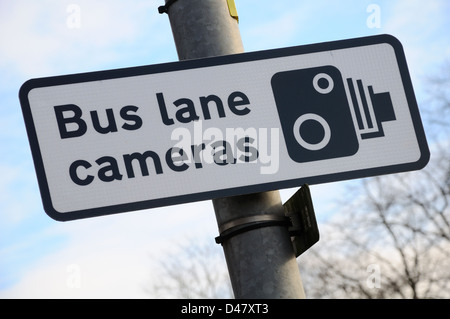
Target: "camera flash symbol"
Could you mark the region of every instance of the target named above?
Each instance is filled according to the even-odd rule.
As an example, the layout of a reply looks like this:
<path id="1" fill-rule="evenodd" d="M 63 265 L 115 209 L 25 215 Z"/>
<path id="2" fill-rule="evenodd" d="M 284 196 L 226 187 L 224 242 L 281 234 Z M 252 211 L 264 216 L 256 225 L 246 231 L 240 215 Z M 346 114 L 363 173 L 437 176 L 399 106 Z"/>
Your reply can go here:
<path id="1" fill-rule="evenodd" d="M 316 91 L 322 94 L 326 94 L 330 93 L 333 89 L 334 88 L 334 84 L 333 80 L 328 74 L 324 73 L 318 73 L 313 79 L 313 86 Z M 319 81 L 323 79 L 325 79 L 327 82 L 327 86 L 323 88 L 319 85 Z"/>

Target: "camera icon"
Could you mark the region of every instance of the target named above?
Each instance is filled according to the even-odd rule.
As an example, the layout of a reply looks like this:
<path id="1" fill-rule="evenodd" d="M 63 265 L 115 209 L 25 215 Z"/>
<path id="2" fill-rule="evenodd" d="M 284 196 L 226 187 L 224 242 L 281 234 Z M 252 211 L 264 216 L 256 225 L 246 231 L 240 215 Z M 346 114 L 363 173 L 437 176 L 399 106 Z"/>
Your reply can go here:
<path id="1" fill-rule="evenodd" d="M 340 157 L 351 156 L 357 153 L 359 149 L 358 135 L 363 139 L 384 136 L 382 122 L 395 120 L 395 115 L 389 93 L 374 93 L 372 86 L 364 87 L 361 80 L 355 81 L 349 77 L 344 83 L 340 70 L 333 66 L 329 65 L 318 67 L 280 72 L 273 75 L 271 83 L 279 116 L 289 155 L 295 162 L 307 162 Z"/>

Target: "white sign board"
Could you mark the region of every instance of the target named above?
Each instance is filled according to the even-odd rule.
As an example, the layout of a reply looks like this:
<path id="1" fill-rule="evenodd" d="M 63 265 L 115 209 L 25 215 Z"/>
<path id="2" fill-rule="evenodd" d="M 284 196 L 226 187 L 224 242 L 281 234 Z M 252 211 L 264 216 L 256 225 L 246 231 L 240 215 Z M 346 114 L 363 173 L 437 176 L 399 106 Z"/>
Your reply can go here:
<path id="1" fill-rule="evenodd" d="M 55 220 L 69 220 L 234 195 L 326 182 L 420 169 L 428 163 L 429 153 L 402 47 L 398 40 L 387 35 L 332 42 L 140 67 L 28 80 L 20 89 L 20 98 L 45 210 Z"/>

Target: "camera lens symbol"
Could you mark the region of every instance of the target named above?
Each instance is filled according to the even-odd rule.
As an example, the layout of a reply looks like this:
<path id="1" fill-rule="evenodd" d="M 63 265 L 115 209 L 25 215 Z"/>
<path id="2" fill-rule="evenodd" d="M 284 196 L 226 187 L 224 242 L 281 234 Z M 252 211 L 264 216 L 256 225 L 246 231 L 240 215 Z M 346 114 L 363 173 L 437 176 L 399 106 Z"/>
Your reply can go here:
<path id="1" fill-rule="evenodd" d="M 285 71 L 274 74 L 271 80 L 271 84 L 277 107 L 288 153 L 292 160 L 299 163 L 303 163 L 355 155 L 360 147 L 342 75 L 337 67 L 329 65 Z"/>
<path id="2" fill-rule="evenodd" d="M 330 93 L 333 89 L 334 88 L 334 84 L 333 80 L 330 75 L 329 75 L 325 73 L 319 73 L 314 77 L 312 82 L 313 84 L 314 89 L 318 92 L 322 94 L 326 94 Z"/>
<path id="3" fill-rule="evenodd" d="M 311 113 L 307 113 L 300 116 L 295 122 L 293 126 L 293 130 L 294 136 L 297 142 L 304 148 L 308 150 L 315 151 L 320 150 L 327 146 L 331 138 L 331 130 L 329 125 L 326 120 L 322 117 L 316 114 Z M 301 125 L 306 121 L 310 121 L 312 120 L 318 122 L 322 127 L 324 131 L 324 135 L 321 141 L 317 143 L 309 143 L 301 136 L 300 131 Z"/>

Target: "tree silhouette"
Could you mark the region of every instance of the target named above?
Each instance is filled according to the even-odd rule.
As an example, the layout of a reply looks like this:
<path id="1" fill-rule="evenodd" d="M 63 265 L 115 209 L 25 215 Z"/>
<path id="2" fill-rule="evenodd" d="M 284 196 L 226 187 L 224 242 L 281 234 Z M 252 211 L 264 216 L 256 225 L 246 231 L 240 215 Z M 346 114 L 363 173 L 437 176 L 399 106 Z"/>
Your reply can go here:
<path id="1" fill-rule="evenodd" d="M 430 163 L 421 171 L 375 177 L 351 183 L 346 196 L 337 206 L 339 211 L 332 220 L 321 228 L 321 242 L 299 258 L 307 297 L 316 298 L 450 298 L 450 146 L 449 121 L 450 117 L 449 72 L 444 72 L 445 77 L 440 76 L 430 79 L 428 88 L 432 96 L 425 104 L 424 120 L 428 128 L 431 157 Z M 450 71 L 450 63 L 443 67 Z"/>

